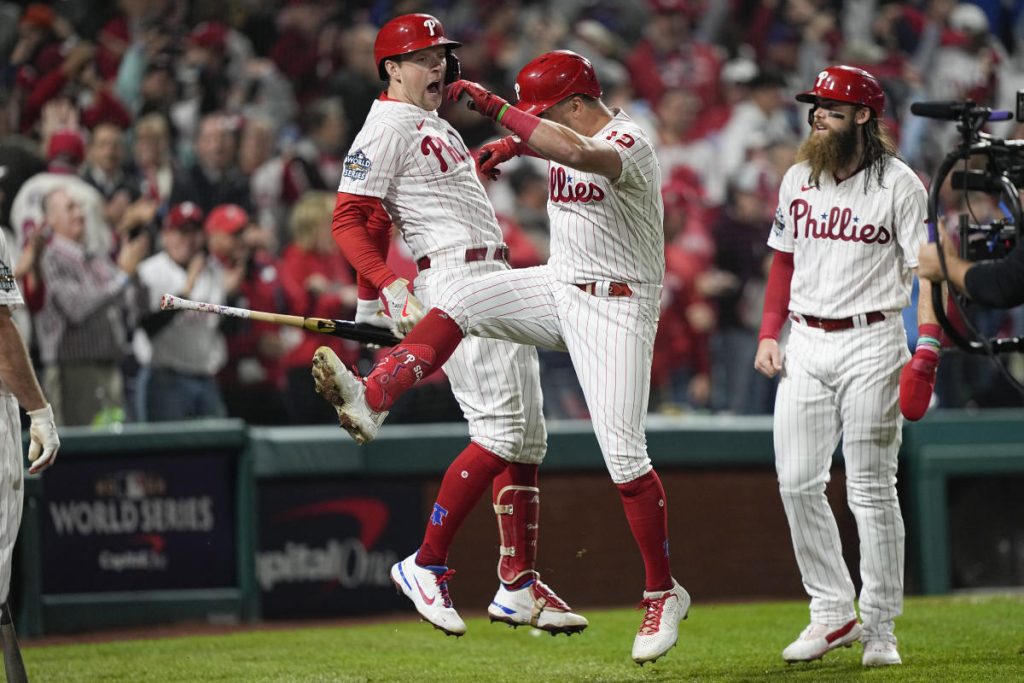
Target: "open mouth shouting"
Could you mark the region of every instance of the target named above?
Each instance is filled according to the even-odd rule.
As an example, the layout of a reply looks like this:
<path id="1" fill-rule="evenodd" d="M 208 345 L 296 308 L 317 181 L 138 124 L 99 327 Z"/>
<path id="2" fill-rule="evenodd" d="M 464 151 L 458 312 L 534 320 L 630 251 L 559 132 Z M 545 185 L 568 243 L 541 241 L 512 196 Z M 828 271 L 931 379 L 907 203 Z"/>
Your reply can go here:
<path id="1" fill-rule="evenodd" d="M 427 85 L 426 92 L 432 95 L 437 95 L 441 93 L 441 80 L 437 80 L 431 82 Z"/>

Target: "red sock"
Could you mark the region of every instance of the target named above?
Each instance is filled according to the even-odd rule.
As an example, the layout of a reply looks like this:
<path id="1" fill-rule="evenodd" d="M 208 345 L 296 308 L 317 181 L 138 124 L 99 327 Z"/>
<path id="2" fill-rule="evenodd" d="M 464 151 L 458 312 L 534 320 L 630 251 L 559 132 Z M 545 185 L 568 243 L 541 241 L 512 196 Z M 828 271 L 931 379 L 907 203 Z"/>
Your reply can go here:
<path id="1" fill-rule="evenodd" d="M 509 485 L 537 487 L 538 477 L 538 465 L 517 463 L 508 462 L 505 470 L 499 474 L 494 480 L 493 489 L 493 498 L 496 498 L 501 489 Z"/>
<path id="2" fill-rule="evenodd" d="M 492 500 L 495 504 L 499 504 L 498 497 L 501 490 L 507 486 L 523 486 L 536 488 L 538 484 L 538 465 L 509 462 L 504 470 L 495 477 L 492 489 Z M 535 552 L 528 552 L 524 551 L 512 557 L 507 558 L 514 576 L 524 573 L 519 579 L 508 585 L 510 590 L 516 590 L 523 587 L 528 582 L 534 580 L 535 575 L 529 572 L 535 569 Z"/>
<path id="3" fill-rule="evenodd" d="M 497 475 L 505 469 L 507 462 L 476 444 L 471 442 L 451 464 L 444 475 L 416 561 L 421 566 L 446 566 L 448 552 L 455 535 L 465 518 L 477 503 L 484 492 Z"/>
<path id="4" fill-rule="evenodd" d="M 377 411 L 389 410 L 396 400 L 408 389 L 442 366 L 452 354 L 464 336 L 461 330 L 449 315 L 433 307 L 396 348 L 381 360 L 366 378 L 366 399 L 371 408 Z"/>
<path id="5" fill-rule="evenodd" d="M 646 591 L 669 590 L 673 586 L 669 560 L 667 521 L 667 506 L 663 486 L 655 471 L 651 470 L 648 474 L 628 483 L 617 485 L 624 507 L 628 522 L 643 557 L 646 574 Z"/>

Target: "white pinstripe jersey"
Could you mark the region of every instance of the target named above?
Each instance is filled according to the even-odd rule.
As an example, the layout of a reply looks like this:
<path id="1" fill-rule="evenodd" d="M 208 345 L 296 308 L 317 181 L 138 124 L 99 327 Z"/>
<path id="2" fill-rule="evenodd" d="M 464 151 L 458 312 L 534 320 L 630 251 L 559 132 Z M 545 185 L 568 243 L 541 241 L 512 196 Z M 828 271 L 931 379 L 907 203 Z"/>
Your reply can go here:
<path id="1" fill-rule="evenodd" d="M 0 305 L 11 307 L 23 306 L 24 302 L 13 274 L 14 264 L 7 243 L 5 231 L 0 228 Z"/>
<path id="2" fill-rule="evenodd" d="M 791 284 L 790 309 L 795 312 L 825 318 L 844 318 L 875 311 L 897 311 L 909 306 L 912 283 L 912 268 L 916 268 L 919 247 L 927 238 L 925 223 L 927 194 L 921 181 L 906 164 L 895 158 L 888 158 L 880 188 L 875 174 L 863 169 L 837 185 L 831 173 L 823 172 L 819 187 L 812 187 L 809 180 L 809 164 L 803 161 L 791 167 L 783 179 L 779 193 L 779 202 L 768 243 L 773 249 L 794 253 L 794 272 Z"/>
<path id="3" fill-rule="evenodd" d="M 22 307 L 24 302 L 13 274 L 14 263 L 7 245 L 5 230 L 0 227 L 0 305 L 6 306 L 12 309 Z M 0 380 L 0 395 L 9 393 L 2 380 Z"/>
<path id="4" fill-rule="evenodd" d="M 388 99 L 378 99 L 373 104 L 362 129 L 355 138 L 343 165 L 343 172 L 338 191 L 381 199 L 415 259 L 446 249 L 503 242 L 502 234 L 489 200 L 476 174 L 473 159 L 459 133 L 434 111 L 427 111 L 417 106 Z"/>
<path id="5" fill-rule="evenodd" d="M 4 491 L 0 501 L 0 601 L 8 598 L 12 570 L 12 555 L 19 527 L 23 502 L 23 452 L 18 400 L 0 379 L 0 487 Z M 5 237 L 6 229 L 0 228 L 0 304 L 14 309 L 22 306 L 24 302 L 12 273 L 14 265 Z"/>
<path id="6" fill-rule="evenodd" d="M 570 283 L 598 281 L 619 281 L 661 285 L 665 268 L 660 164 L 645 131 L 620 110 L 609 123 L 593 137 L 610 145 L 620 154 L 623 172 L 614 181 L 598 174 L 582 172 L 554 162 L 549 162 L 549 190 L 548 211 L 551 227 L 551 247 L 549 263 L 559 281 Z"/>

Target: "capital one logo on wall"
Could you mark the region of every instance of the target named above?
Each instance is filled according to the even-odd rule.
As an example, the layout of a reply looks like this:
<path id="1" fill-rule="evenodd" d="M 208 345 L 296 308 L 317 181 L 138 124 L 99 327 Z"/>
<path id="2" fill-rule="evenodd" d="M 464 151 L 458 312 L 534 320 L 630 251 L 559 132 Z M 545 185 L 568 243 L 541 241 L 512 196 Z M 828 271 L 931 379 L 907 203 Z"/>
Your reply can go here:
<path id="1" fill-rule="evenodd" d="M 418 546 L 421 529 L 421 494 L 419 485 L 402 482 L 370 482 L 357 485 L 326 482 L 319 480 L 268 480 L 261 482 L 258 498 L 259 544 L 256 559 L 256 579 L 260 590 L 263 616 L 273 618 L 353 615 L 380 611 L 382 607 L 403 606 L 389 579 L 390 567 Z"/>

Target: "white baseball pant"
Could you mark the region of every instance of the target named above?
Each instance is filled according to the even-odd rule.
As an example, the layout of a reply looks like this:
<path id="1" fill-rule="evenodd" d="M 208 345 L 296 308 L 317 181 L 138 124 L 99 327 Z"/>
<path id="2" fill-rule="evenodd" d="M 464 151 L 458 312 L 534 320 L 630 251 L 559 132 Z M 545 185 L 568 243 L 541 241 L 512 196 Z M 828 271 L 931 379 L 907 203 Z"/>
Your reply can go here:
<path id="1" fill-rule="evenodd" d="M 501 340 L 466 337 L 443 367 L 455 396 L 468 422 L 471 439 L 482 447 L 508 461 L 529 464 L 540 464 L 546 454 L 547 436 L 543 413 L 543 400 L 539 375 L 539 362 L 535 348 Z M 414 284 L 416 295 L 428 309 L 435 305 L 438 293 L 451 285 L 456 286 L 467 279 L 495 272 L 511 272 L 503 261 L 488 260 L 454 265 L 434 265 L 418 274 Z"/>
<path id="2" fill-rule="evenodd" d="M 8 599 L 12 570 L 12 558 L 21 520 L 23 501 L 23 459 L 21 425 L 18 404 L 12 394 L 0 394 L 0 604 Z"/>
<path id="3" fill-rule="evenodd" d="M 900 314 L 889 313 L 886 320 L 861 328 L 830 332 L 793 322 L 787 347 L 774 415 L 774 442 L 780 490 L 804 587 L 810 597 L 811 622 L 829 625 L 843 624 L 854 618 L 855 588 L 843 559 L 838 527 L 825 495 L 833 453 L 842 437 L 846 474 L 848 504 L 855 517 L 860 540 L 861 614 L 866 638 L 892 640 L 893 620 L 902 612 L 904 568 L 904 527 L 896 492 L 897 455 L 901 444 L 902 417 L 898 405 L 899 372 L 910 356 Z"/>
<path id="4" fill-rule="evenodd" d="M 433 304 L 450 315 L 467 334 L 569 352 L 591 415 L 595 432 L 612 479 L 617 484 L 635 480 L 653 469 L 647 453 L 645 429 L 650 389 L 650 376 L 654 339 L 658 325 L 660 285 L 631 285 L 633 296 L 624 297 L 601 296 L 582 291 L 575 285 L 556 281 L 549 266 L 495 272 L 470 280 L 453 281 Z"/>

